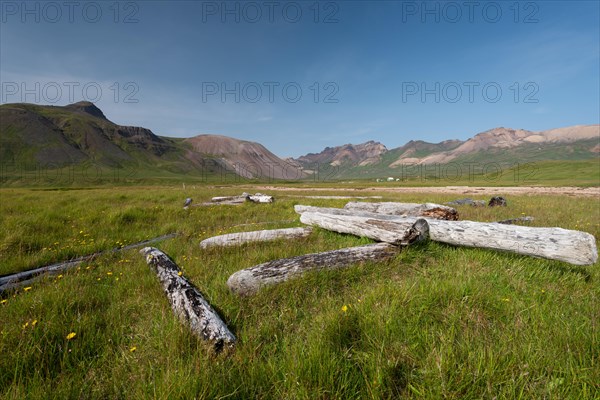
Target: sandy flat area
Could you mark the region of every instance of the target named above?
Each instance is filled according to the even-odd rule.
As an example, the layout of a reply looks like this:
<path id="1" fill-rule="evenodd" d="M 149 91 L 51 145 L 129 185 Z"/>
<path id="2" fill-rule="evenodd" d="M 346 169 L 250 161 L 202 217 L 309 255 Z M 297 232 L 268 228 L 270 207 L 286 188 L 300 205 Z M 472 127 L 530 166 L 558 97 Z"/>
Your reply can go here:
<path id="1" fill-rule="evenodd" d="M 463 195 L 484 195 L 488 196 L 508 194 L 519 195 L 557 195 L 593 197 L 600 197 L 600 187 L 540 187 L 536 186 L 506 187 L 481 187 L 459 186 L 431 187 L 383 187 L 350 188 L 318 187 L 311 188 L 295 187 L 257 186 L 253 186 L 251 190 L 274 191 L 325 191 L 348 192 L 367 192 L 371 191 L 395 193 L 437 193 Z"/>

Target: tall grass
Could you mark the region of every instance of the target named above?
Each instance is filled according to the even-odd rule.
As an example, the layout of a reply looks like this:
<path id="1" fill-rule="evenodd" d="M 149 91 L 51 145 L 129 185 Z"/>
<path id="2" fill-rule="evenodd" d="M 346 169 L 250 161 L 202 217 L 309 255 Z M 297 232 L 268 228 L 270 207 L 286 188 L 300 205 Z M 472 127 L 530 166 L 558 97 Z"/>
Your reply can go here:
<path id="1" fill-rule="evenodd" d="M 586 267 L 486 250 L 454 247 L 433 242 L 408 248 L 390 261 L 352 266 L 343 270 L 314 272 L 242 299 L 229 292 L 224 282 L 232 272 L 273 259 L 366 243 L 370 241 L 317 229 L 310 237 L 290 242 L 259 243 L 224 249 L 199 249 L 198 241 L 220 233 L 301 225 L 293 211 L 294 203 L 341 207 L 347 200 L 301 199 L 279 191 L 274 205 L 216 206 L 181 209 L 186 196 L 200 203 L 214 195 L 237 194 L 241 189 L 143 187 L 65 191 L 40 191 L 9 189 L 0 191 L 0 255 L 3 274 L 176 231 L 182 235 L 156 245 L 172 257 L 220 313 L 240 341 L 229 355 L 216 356 L 175 319 L 155 276 L 135 249 L 104 256 L 63 274 L 37 282 L 31 288 L 3 294 L 0 310 L 0 396 L 7 398 L 240 398 L 282 399 L 287 398 L 351 399 L 356 398 L 532 398 L 595 399 L 600 397 L 600 292 L 598 264 Z M 537 196 L 508 197 L 508 208 L 459 208 L 462 219 L 492 221 L 527 214 L 535 217 L 534 225 L 584 230 L 600 237 L 600 217 L 596 199 Z M 385 200 L 445 202 L 451 197 L 427 194 L 393 195 L 381 193 Z"/>

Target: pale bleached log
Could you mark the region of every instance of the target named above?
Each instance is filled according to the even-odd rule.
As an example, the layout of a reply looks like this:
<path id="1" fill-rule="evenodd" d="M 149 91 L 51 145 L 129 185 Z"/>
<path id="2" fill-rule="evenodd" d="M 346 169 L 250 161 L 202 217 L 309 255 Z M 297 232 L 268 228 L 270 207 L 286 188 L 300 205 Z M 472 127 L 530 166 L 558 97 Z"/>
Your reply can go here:
<path id="1" fill-rule="evenodd" d="M 211 343 L 215 351 L 219 352 L 225 348 L 233 347 L 236 341 L 236 337 L 228 328 L 217 313 L 205 299 L 200 291 L 183 276 L 178 266 L 164 252 L 152 247 L 141 248 L 140 253 L 146 257 L 146 261 L 155 271 L 174 312 L 184 324 L 188 325 L 195 335 Z"/>
<path id="2" fill-rule="evenodd" d="M 248 201 L 248 194 L 245 193 L 239 196 L 223 196 L 215 197 L 211 198 L 211 202 L 214 203 L 235 204 L 242 204 Z"/>
<path id="3" fill-rule="evenodd" d="M 308 227 L 301 227 L 297 228 L 291 228 L 245 232 L 233 233 L 211 237 L 200 242 L 200 248 L 206 248 L 216 246 L 234 246 L 250 242 L 269 241 L 279 239 L 294 239 L 308 236 L 312 231 L 312 229 Z"/>
<path id="4" fill-rule="evenodd" d="M 271 203 L 274 201 L 274 197 L 269 195 L 265 195 L 260 193 L 255 193 L 257 194 L 248 196 L 248 200 L 257 203 Z"/>
<path id="5" fill-rule="evenodd" d="M 311 270 L 332 269 L 342 268 L 362 262 L 384 260 L 397 254 L 398 248 L 386 243 L 378 243 L 367 245 L 305 255 L 272 261 L 254 266 L 250 268 L 238 271 L 231 275 L 227 281 L 228 288 L 238 295 L 250 295 L 255 293 L 262 287 L 280 283 Z"/>
<path id="6" fill-rule="evenodd" d="M 446 221 L 427 218 L 431 240 L 455 245 L 502 250 L 531 256 L 563 261 L 577 265 L 593 265 L 598 259 L 595 237 L 589 233 L 559 228 L 545 228 L 466 221 Z M 399 236 L 408 225 L 416 221 L 416 217 L 404 217 L 332 208 L 296 206 L 297 212 L 301 214 L 301 222 L 338 232 L 352 234 L 390 243 L 397 243 Z"/>
<path id="7" fill-rule="evenodd" d="M 204 205 L 212 205 L 211 203 L 234 205 L 241 204 L 246 202 L 263 203 L 271 203 L 275 200 L 273 196 L 258 193 L 251 195 L 245 192 L 238 196 L 220 196 L 212 198 L 210 203 L 204 203 Z"/>
<path id="8" fill-rule="evenodd" d="M 343 208 L 349 210 L 372 212 L 389 215 L 423 217 L 446 220 L 458 220 L 458 213 L 456 209 L 443 205 L 432 203 L 411 203 L 389 202 L 349 202 Z"/>

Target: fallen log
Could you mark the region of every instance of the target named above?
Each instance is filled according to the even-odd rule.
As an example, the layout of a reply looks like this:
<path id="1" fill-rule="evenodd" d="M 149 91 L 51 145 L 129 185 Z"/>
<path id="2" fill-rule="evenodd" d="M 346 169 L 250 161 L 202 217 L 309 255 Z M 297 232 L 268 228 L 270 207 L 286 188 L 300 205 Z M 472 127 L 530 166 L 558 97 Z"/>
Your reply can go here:
<path id="1" fill-rule="evenodd" d="M 89 262 L 100 256 L 143 246 L 160 241 L 176 237 L 177 233 L 169 234 L 125 246 L 102 251 L 76 258 L 71 260 L 65 261 L 12 274 L 7 275 L 0 277 L 0 292 L 26 285 L 30 285 L 34 280 L 44 275 L 55 275 L 77 266 L 85 262 Z"/>
<path id="2" fill-rule="evenodd" d="M 474 207 L 485 207 L 488 203 L 484 200 L 474 200 L 469 198 L 465 198 L 463 199 L 458 199 L 453 201 L 447 202 L 444 204 L 451 205 L 470 205 Z"/>
<path id="3" fill-rule="evenodd" d="M 466 221 L 446 221 L 427 218 L 430 238 L 432 240 L 454 245 L 502 250 L 531 256 L 563 261 L 577 265 L 590 265 L 597 261 L 598 255 L 594 236 L 585 232 L 555 228 L 545 228 Z M 301 222 L 337 232 L 352 234 L 390 243 L 397 243 L 400 232 L 404 231 L 408 225 L 416 222 L 416 217 L 405 217 L 331 208 L 296 206 L 296 212 L 301 214 Z"/>
<path id="4" fill-rule="evenodd" d="M 140 250 L 140 253 L 146 257 L 146 261 L 156 272 L 174 312 L 183 323 L 188 325 L 195 335 L 211 343 L 213 348 L 217 353 L 224 349 L 233 347 L 236 341 L 236 337 L 228 328 L 217 313 L 205 299 L 200 291 L 184 277 L 181 274 L 179 267 L 164 252 L 152 247 L 147 247 Z"/>
<path id="5" fill-rule="evenodd" d="M 252 195 L 245 192 L 238 196 L 223 196 L 213 197 L 210 202 L 200 204 L 205 206 L 208 205 L 220 204 L 227 205 L 235 205 L 244 204 L 245 202 L 264 203 L 271 203 L 275 200 L 273 196 L 257 193 Z"/>
<path id="6" fill-rule="evenodd" d="M 301 227 L 297 228 L 291 228 L 255 231 L 234 233 L 216 236 L 204 240 L 200 242 L 200 247 L 204 249 L 215 246 L 234 246 L 249 242 L 268 241 L 279 239 L 291 239 L 305 237 L 309 235 L 312 231 L 312 229 L 308 227 Z"/>
<path id="7" fill-rule="evenodd" d="M 447 206 L 431 203 L 426 203 L 422 204 L 416 203 L 384 202 L 377 202 L 373 203 L 367 202 L 349 202 L 343 208 L 347 210 L 363 211 L 391 215 L 403 216 L 426 217 L 445 220 L 458 220 L 459 215 L 456 209 Z"/>
<path id="8" fill-rule="evenodd" d="M 534 218 L 530 216 L 526 216 L 524 217 L 520 217 L 509 219 L 498 221 L 496 221 L 496 223 L 503 224 L 514 224 L 518 222 L 531 222 L 535 219 Z"/>
<path id="9" fill-rule="evenodd" d="M 260 193 L 256 193 L 255 195 L 250 195 L 248 196 L 248 200 L 255 203 L 271 203 L 274 201 L 274 197 L 269 195 L 265 195 Z"/>
<path id="10" fill-rule="evenodd" d="M 284 259 L 276 260 L 254 266 L 250 268 L 238 271 L 231 275 L 226 282 L 231 291 L 239 295 L 250 295 L 255 293 L 262 287 L 280 283 L 311 270 L 334 269 L 346 267 L 360 262 L 384 260 L 397 254 L 398 248 L 386 243 L 378 243 L 367 245 L 305 255 Z"/>
<path id="11" fill-rule="evenodd" d="M 411 229 L 417 220 L 416 217 L 410 220 L 405 218 L 373 213 L 362 212 L 333 208 L 326 208 L 296 205 L 294 210 L 301 214 L 300 221 L 305 224 L 319 227 L 336 232 L 341 233 L 353 234 L 358 236 L 365 237 L 378 241 L 398 245 L 405 245 L 406 232 Z M 363 214 L 373 216 L 370 218 L 363 218 Z"/>

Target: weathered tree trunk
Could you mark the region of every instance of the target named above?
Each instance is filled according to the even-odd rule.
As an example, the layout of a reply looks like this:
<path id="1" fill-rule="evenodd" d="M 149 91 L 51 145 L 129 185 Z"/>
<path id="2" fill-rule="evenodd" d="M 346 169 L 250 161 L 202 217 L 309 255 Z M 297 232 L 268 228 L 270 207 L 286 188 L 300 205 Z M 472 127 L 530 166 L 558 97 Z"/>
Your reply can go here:
<path id="1" fill-rule="evenodd" d="M 205 203 L 203 204 L 211 205 L 215 203 L 222 204 L 242 204 L 248 201 L 248 194 L 245 193 L 240 196 L 228 196 L 214 197 L 212 198 L 210 203 Z"/>
<path id="2" fill-rule="evenodd" d="M 418 203 L 383 202 L 349 202 L 343 208 L 347 210 L 362 211 L 391 215 L 404 216 L 425 217 L 444 220 L 458 220 L 459 215 L 456 209 L 447 206 L 431 203 L 418 204 Z"/>
<path id="3" fill-rule="evenodd" d="M 257 203 L 271 203 L 274 201 L 274 197 L 269 195 L 265 195 L 260 193 L 255 193 L 257 194 L 248 196 L 248 200 Z"/>
<path id="4" fill-rule="evenodd" d="M 455 245 L 503 250 L 531 256 L 563 261 L 577 265 L 587 265 L 595 263 L 598 258 L 595 237 L 589 233 L 558 228 L 543 228 L 468 221 L 447 221 L 427 219 L 431 240 Z M 301 214 L 301 222 L 333 231 L 368 237 L 375 240 L 397 244 L 399 235 L 411 224 L 417 220 L 413 217 L 403 217 L 331 208 L 296 206 L 296 211 Z"/>
<path id="5" fill-rule="evenodd" d="M 308 227 L 301 227 L 297 228 L 291 228 L 245 232 L 227 234 L 213 237 L 201 241 L 200 246 L 202 248 L 206 248 L 216 246 L 234 246 L 250 242 L 269 241 L 282 238 L 289 239 L 305 237 L 309 235 L 312 231 L 312 229 Z"/>
<path id="6" fill-rule="evenodd" d="M 398 250 L 395 246 L 384 243 L 377 243 L 368 245 L 305 255 L 272 261 L 246 269 L 238 271 L 231 275 L 227 281 L 228 288 L 238 295 L 250 295 L 256 293 L 261 287 L 280 283 L 311 270 L 343 268 L 361 262 L 382 260 L 394 256 Z"/>
<path id="7" fill-rule="evenodd" d="M 526 216 L 524 217 L 520 217 L 509 219 L 498 221 L 496 221 L 496 223 L 503 224 L 514 224 L 518 222 L 531 222 L 535 219 L 534 218 L 530 216 Z"/>
<path id="8" fill-rule="evenodd" d="M 115 252 L 127 250 L 143 246 L 160 241 L 176 237 L 178 233 L 173 233 L 121 247 L 111 249 L 95 253 L 69 260 L 12 274 L 7 275 L 0 277 L 0 292 L 23 286 L 32 284 L 38 278 L 44 275 L 55 275 L 77 266 L 82 263 L 91 261 L 98 257 Z"/>
<path id="9" fill-rule="evenodd" d="M 205 206 L 208 205 L 220 204 L 227 205 L 237 205 L 242 204 L 249 201 L 256 203 L 272 203 L 274 200 L 274 196 L 266 195 L 259 193 L 252 195 L 244 192 L 239 196 L 225 196 L 213 197 L 210 202 L 200 204 Z"/>
<path id="10" fill-rule="evenodd" d="M 181 276 L 179 267 L 163 252 L 153 247 L 147 247 L 140 250 L 141 254 L 145 255 L 147 262 L 156 272 L 174 312 L 183 323 L 187 324 L 195 335 L 211 343 L 216 352 L 220 352 L 225 347 L 232 347 L 236 343 L 236 338 L 216 312 L 204 298 L 201 292 L 185 278 Z"/>

